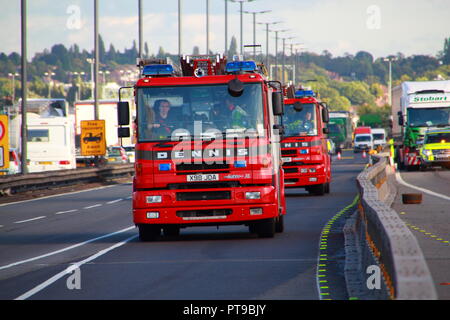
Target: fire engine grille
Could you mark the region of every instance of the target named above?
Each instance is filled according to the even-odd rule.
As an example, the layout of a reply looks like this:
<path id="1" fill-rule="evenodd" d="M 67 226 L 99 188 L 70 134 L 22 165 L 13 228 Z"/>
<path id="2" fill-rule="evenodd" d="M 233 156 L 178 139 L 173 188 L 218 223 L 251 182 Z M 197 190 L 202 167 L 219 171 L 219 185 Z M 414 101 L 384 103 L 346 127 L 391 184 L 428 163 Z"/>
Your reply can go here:
<path id="1" fill-rule="evenodd" d="M 176 170 L 179 171 L 190 171 L 209 170 L 225 170 L 230 168 L 230 164 L 219 164 L 215 163 L 211 164 L 203 163 L 196 163 L 192 164 L 180 164 L 176 165 Z"/>
<path id="2" fill-rule="evenodd" d="M 177 201 L 190 201 L 211 200 L 224 200 L 231 199 L 231 192 L 229 191 L 210 191 L 208 192 L 180 192 L 176 194 L 176 197 Z"/>
<path id="3" fill-rule="evenodd" d="M 285 167 L 287 168 L 283 168 L 285 173 L 298 173 L 298 168 L 294 167 L 290 168 L 291 167 Z"/>
<path id="4" fill-rule="evenodd" d="M 224 181 L 222 182 L 215 182 L 193 183 L 187 183 L 173 184 L 169 184 L 167 185 L 168 189 L 172 190 L 199 189 L 212 189 L 235 188 L 240 186 L 240 185 L 239 181 Z"/>
<path id="5" fill-rule="evenodd" d="M 297 183 L 299 179 L 286 179 L 284 180 L 285 184 L 292 184 Z"/>
<path id="6" fill-rule="evenodd" d="M 191 218 L 206 217 L 210 217 L 227 216 L 232 214 L 232 210 L 230 209 L 211 209 L 207 210 L 197 210 L 181 211 L 177 211 L 176 215 L 179 217 L 184 218 Z"/>
<path id="7" fill-rule="evenodd" d="M 281 150 L 281 154 L 284 155 L 290 155 L 297 154 L 297 150 L 295 149 L 288 149 L 284 150 Z"/>
<path id="8" fill-rule="evenodd" d="M 301 166 L 306 164 L 303 162 L 287 162 L 283 164 L 284 171 L 285 170 L 287 169 L 284 167 L 295 166 Z"/>

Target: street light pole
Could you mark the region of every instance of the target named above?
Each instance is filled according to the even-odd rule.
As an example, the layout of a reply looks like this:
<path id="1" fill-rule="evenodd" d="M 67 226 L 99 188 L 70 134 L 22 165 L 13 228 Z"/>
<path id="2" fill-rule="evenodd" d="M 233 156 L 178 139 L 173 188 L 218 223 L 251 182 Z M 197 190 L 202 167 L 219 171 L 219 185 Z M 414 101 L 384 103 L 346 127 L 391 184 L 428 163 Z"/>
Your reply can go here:
<path id="1" fill-rule="evenodd" d="M 389 57 L 391 58 L 384 58 L 383 61 L 385 61 L 389 63 L 389 73 L 388 90 L 388 96 L 389 104 L 392 108 L 392 61 L 396 61 L 398 59 L 394 57 Z"/>
<path id="2" fill-rule="evenodd" d="M 243 7 L 243 3 L 246 2 L 251 2 L 256 0 L 229 0 L 233 2 L 238 2 L 240 5 L 240 55 L 243 55 L 243 11 L 244 13 Z"/>
<path id="3" fill-rule="evenodd" d="M 182 0 L 178 0 L 178 53 L 179 57 L 181 57 L 182 47 Z"/>
<path id="4" fill-rule="evenodd" d="M 12 99 L 12 103 L 14 106 L 15 98 L 15 77 L 20 75 L 18 74 L 20 73 L 13 72 L 15 73 L 8 73 L 8 76 L 11 77 L 12 77 L 12 96 L 11 94 Z"/>
<path id="5" fill-rule="evenodd" d="M 277 22 L 265 23 L 258 23 L 256 24 L 266 25 L 266 66 L 269 67 L 269 33 L 271 30 L 269 29 L 269 25 L 273 25 L 281 23 L 281 21 L 275 21 Z"/>
<path id="6" fill-rule="evenodd" d="M 94 45 L 94 110 L 95 120 L 98 120 L 99 118 L 98 85 L 99 58 L 99 39 L 98 16 L 98 0 L 94 0 L 94 40 L 95 38 Z"/>
<path id="7" fill-rule="evenodd" d="M 256 56 L 256 15 L 258 14 L 262 14 L 267 13 L 272 11 L 270 10 L 266 10 L 264 11 L 244 11 L 244 13 L 253 15 L 253 56 L 254 60 Z"/>
<path id="8" fill-rule="evenodd" d="M 226 0 L 224 1 L 225 5 L 225 31 L 224 40 L 225 44 L 224 49 L 225 47 L 224 54 L 226 56 L 228 56 L 228 0 Z"/>
<path id="9" fill-rule="evenodd" d="M 51 77 L 55 75 L 55 73 L 50 71 L 49 72 L 45 72 L 44 75 L 48 77 L 49 81 L 48 95 L 48 99 L 51 99 L 51 91 L 52 79 Z"/>
<path id="10" fill-rule="evenodd" d="M 276 80 L 278 77 L 278 38 L 279 40 L 278 33 L 281 32 L 285 32 L 291 30 L 289 29 L 282 29 L 284 30 L 279 30 L 275 31 L 275 72 L 274 79 Z"/>
<path id="11" fill-rule="evenodd" d="M 209 0 L 206 0 L 206 54 L 209 55 L 209 50 L 210 52 L 209 45 Z"/>
<path id="12" fill-rule="evenodd" d="M 142 56 L 143 48 L 143 26 L 142 7 L 142 0 L 138 0 L 138 13 L 139 21 L 138 25 L 139 43 L 139 58 L 142 59 L 143 55 Z"/>
<path id="13" fill-rule="evenodd" d="M 27 47 L 27 5 L 27 0 L 21 0 L 21 78 L 22 92 L 21 115 L 22 124 L 21 129 L 21 174 L 28 174 L 27 163 L 27 119 L 26 115 L 27 109 Z"/>

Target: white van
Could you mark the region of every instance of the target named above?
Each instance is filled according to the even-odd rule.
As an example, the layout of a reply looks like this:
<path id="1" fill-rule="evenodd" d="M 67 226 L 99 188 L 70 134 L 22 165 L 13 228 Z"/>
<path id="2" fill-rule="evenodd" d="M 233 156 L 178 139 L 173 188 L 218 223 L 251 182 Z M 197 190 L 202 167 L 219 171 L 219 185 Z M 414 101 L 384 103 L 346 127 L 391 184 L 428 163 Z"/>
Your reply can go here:
<path id="1" fill-rule="evenodd" d="M 384 148 L 387 142 L 386 141 L 386 130 L 382 128 L 372 128 L 372 132 L 374 148 L 376 149 L 379 145 Z"/>
<path id="2" fill-rule="evenodd" d="M 354 153 L 365 151 L 367 152 L 373 149 L 374 147 L 372 134 L 364 133 L 360 134 L 356 134 L 354 140 Z"/>

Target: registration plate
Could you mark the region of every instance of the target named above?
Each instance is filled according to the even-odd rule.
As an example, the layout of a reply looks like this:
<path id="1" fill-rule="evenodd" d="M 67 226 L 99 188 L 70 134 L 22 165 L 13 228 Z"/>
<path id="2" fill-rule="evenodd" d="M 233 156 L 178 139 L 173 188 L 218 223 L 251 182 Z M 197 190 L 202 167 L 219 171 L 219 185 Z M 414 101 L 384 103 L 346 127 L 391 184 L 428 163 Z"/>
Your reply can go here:
<path id="1" fill-rule="evenodd" d="M 218 181 L 219 179 L 219 175 L 217 174 L 199 174 L 197 175 L 188 175 L 187 177 L 187 181 L 190 182 L 196 182 L 213 181 Z"/>
<path id="2" fill-rule="evenodd" d="M 41 161 L 37 163 L 40 165 L 51 165 L 54 163 L 50 161 Z"/>

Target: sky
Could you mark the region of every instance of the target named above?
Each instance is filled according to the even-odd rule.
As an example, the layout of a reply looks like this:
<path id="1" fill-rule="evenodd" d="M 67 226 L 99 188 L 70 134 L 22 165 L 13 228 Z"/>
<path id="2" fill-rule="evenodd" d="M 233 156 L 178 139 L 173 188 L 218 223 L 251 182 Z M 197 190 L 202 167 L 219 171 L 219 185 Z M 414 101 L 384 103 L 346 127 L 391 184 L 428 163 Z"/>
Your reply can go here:
<path id="1" fill-rule="evenodd" d="M 408 56 L 417 54 L 436 55 L 443 47 L 445 38 L 450 37 L 450 0 L 255 0 L 244 4 L 244 10 L 253 11 L 272 10 L 267 13 L 256 15 L 256 22 L 283 22 L 269 27 L 274 30 L 290 29 L 278 34 L 287 38 L 286 44 L 295 43 L 299 50 L 320 53 L 327 49 L 334 57 L 368 50 L 375 58 L 402 53 Z M 61 42 L 68 47 L 76 43 L 83 49 L 92 50 L 94 45 L 93 26 L 94 0 L 28 0 L 28 58 Z M 138 40 L 138 0 L 99 0 L 99 31 L 103 38 L 107 49 L 111 43 L 120 51 L 131 47 L 134 40 Z M 149 53 L 157 53 L 160 46 L 168 53 L 178 53 L 178 0 L 143 0 L 143 38 L 149 45 Z M 206 52 L 206 0 L 182 0 L 182 54 L 191 54 L 194 46 L 199 46 L 201 54 Z M 20 52 L 20 0 L 0 0 L 0 53 Z M 225 48 L 225 0 L 210 0 L 210 49 L 215 52 L 223 52 Z M 240 43 L 240 23 L 239 4 L 228 1 L 228 44 L 233 34 Z M 253 15 L 244 13 L 244 44 L 253 44 Z M 262 44 L 262 51 L 266 53 L 266 37 L 265 26 L 257 24 L 256 29 L 256 44 Z M 275 47 L 275 34 L 270 32 L 269 51 L 273 55 Z M 279 41 L 279 51 L 283 50 Z"/>

